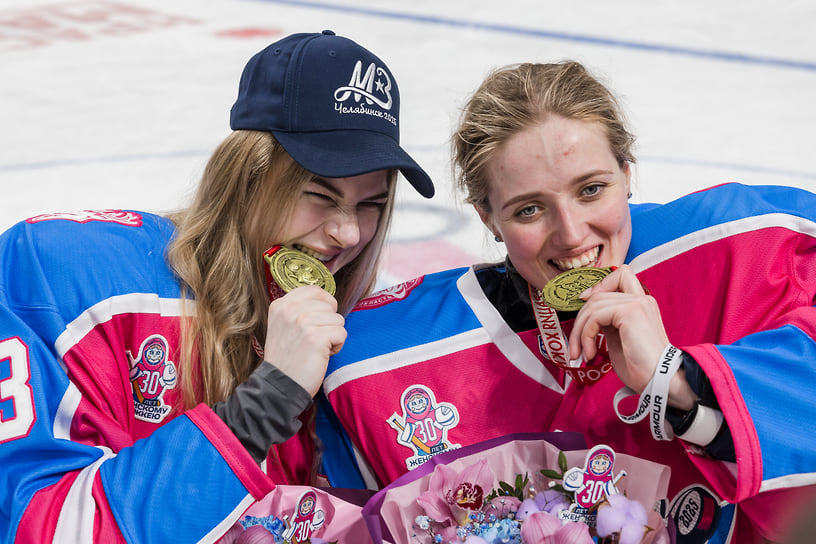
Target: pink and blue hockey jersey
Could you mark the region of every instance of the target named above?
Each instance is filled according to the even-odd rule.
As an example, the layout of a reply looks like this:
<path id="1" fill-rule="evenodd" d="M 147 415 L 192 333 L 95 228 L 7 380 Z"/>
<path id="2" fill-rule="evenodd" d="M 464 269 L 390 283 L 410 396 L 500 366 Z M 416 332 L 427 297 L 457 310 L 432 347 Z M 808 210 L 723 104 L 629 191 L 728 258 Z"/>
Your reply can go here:
<path id="1" fill-rule="evenodd" d="M 167 219 L 129 210 L 43 215 L 17 224 L 0 237 L 0 257 L 3 263 L 0 291 L 0 542 L 145 543 L 213 542 L 231 526 L 248 506 L 264 496 L 276 486 L 209 406 L 201 405 L 184 412 L 175 380 L 181 310 L 179 283 L 165 263 L 165 249 L 175 230 Z"/>
<path id="2" fill-rule="evenodd" d="M 571 381 L 543 354 L 536 329 L 514 332 L 486 296 L 478 281 L 479 267 L 451 270 L 421 277 L 364 299 L 347 318 L 348 339 L 341 352 L 331 359 L 323 390 L 355 449 L 380 486 L 388 483 L 438 452 L 515 432 L 576 431 L 583 434 L 588 446 L 604 443 L 618 451 L 669 465 L 672 469 L 667 510 L 678 528 L 678 543 L 752 543 L 764 538 L 780 539 L 816 485 L 816 435 L 811 431 L 816 413 L 816 195 L 792 188 L 725 184 L 663 204 L 632 204 L 633 240 L 626 260 L 659 304 L 670 341 L 692 357 L 708 377 L 733 438 L 737 462 L 717 461 L 700 448 L 680 441 L 660 442 L 653 440 L 646 420 L 634 425 L 620 422 L 613 409 L 613 397 L 623 384 L 612 371 L 592 385 Z M 332 482 L 344 482 L 339 457 L 340 448 L 328 448 L 325 464 Z"/>

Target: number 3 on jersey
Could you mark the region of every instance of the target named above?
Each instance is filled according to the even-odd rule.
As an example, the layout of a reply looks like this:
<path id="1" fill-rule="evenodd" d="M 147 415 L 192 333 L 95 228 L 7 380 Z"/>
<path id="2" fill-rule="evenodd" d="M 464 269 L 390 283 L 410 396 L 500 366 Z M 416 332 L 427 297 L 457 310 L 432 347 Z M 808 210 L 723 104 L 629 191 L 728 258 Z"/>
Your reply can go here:
<path id="1" fill-rule="evenodd" d="M 34 420 L 34 408 L 32 391 L 29 385 L 30 370 L 27 346 L 18 338 L 10 338 L 0 342 L 0 443 L 26 436 L 32 427 Z"/>

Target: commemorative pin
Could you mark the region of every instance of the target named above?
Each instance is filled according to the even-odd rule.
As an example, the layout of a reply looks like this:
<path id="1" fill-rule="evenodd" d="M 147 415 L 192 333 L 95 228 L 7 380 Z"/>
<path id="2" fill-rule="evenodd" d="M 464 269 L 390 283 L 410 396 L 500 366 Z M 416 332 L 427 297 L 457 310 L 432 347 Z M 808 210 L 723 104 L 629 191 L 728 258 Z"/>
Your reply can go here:
<path id="1" fill-rule="evenodd" d="M 264 258 L 267 264 L 266 275 L 270 297 L 274 299 L 300 286 L 311 285 L 316 285 L 326 290 L 329 294 L 334 295 L 336 290 L 336 283 L 331 273 L 325 265 L 317 259 L 299 251 L 281 246 L 274 246 L 264 253 Z"/>
<path id="2" fill-rule="evenodd" d="M 542 290 L 542 295 L 546 304 L 557 311 L 577 311 L 583 306 L 584 301 L 578 297 L 582 292 L 598 283 L 611 272 L 612 268 L 578 267 L 561 273 L 549 281 Z"/>

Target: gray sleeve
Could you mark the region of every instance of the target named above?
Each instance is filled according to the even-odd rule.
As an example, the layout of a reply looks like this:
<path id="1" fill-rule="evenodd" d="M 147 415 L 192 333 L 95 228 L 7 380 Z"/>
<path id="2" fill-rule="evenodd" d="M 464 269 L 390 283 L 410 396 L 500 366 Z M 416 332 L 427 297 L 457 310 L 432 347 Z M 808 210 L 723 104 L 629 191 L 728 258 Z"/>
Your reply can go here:
<path id="1" fill-rule="evenodd" d="M 299 415 L 311 405 L 312 400 L 307 391 L 272 364 L 264 362 L 253 372 L 245 383 L 239 385 L 229 398 L 214 405 L 213 410 L 235 435 L 255 460 L 259 462 L 264 460 L 270 447 L 283 442 L 295 435 L 301 426 Z"/>

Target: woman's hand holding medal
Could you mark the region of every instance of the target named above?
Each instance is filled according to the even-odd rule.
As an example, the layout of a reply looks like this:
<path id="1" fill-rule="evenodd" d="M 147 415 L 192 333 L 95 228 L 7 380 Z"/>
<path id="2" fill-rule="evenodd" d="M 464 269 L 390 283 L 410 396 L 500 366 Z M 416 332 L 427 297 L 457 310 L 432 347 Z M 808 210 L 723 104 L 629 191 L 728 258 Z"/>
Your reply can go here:
<path id="1" fill-rule="evenodd" d="M 630 267 L 622 265 L 580 295 L 585 302 L 575 319 L 569 340 L 570 358 L 577 358 L 582 352 L 588 361 L 597 353 L 596 336 L 601 332 L 605 335 L 610 358 L 615 372 L 626 386 L 638 393 L 642 392 L 650 382 L 661 359 L 661 355 L 669 342 L 658 306 L 654 298 L 649 295 Z M 696 396 L 686 382 L 682 368 L 672 379 L 669 389 L 669 404 L 683 410 L 689 410 L 693 406 Z"/>
<path id="2" fill-rule="evenodd" d="M 325 375 L 329 357 L 340 350 L 346 340 L 345 318 L 337 312 L 337 301 L 333 296 L 334 280 L 329 271 L 318 261 L 302 253 L 285 248 L 275 247 L 266 253 L 267 279 L 270 283 L 269 293 L 276 293 L 269 306 L 267 332 L 264 348 L 264 360 L 278 367 L 313 396 L 317 393 Z"/>
<path id="3" fill-rule="evenodd" d="M 312 395 L 316 394 L 324 378 L 329 357 L 340 350 L 346 339 L 345 321 L 343 316 L 337 313 L 337 301 L 324 290 L 314 285 L 306 285 L 294 289 L 282 297 L 272 301 L 269 307 L 267 335 L 264 347 L 265 361 L 275 365 Z"/>

